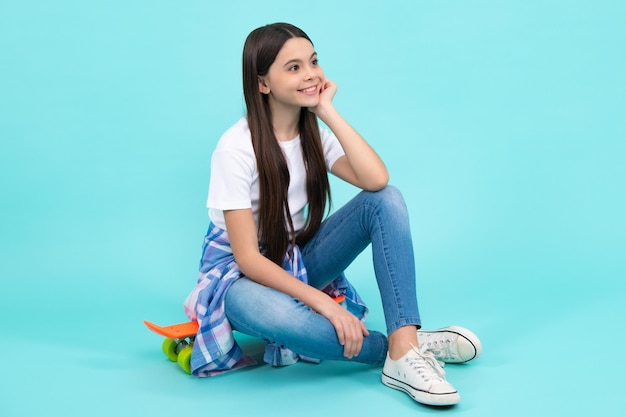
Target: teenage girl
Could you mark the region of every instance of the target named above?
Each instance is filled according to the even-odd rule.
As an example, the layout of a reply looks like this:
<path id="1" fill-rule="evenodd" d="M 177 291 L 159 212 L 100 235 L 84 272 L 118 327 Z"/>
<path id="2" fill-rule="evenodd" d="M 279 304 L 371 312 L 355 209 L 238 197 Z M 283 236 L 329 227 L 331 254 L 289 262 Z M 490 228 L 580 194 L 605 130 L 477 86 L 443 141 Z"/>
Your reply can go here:
<path id="1" fill-rule="evenodd" d="M 414 258 L 407 209 L 399 191 L 388 184 L 389 174 L 381 158 L 335 109 L 332 101 L 338 86 L 325 77 L 312 42 L 302 30 L 290 24 L 278 23 L 258 28 L 249 34 L 243 49 L 243 89 L 248 114 L 223 134 L 212 156 L 208 202 L 210 225 L 205 239 L 198 283 L 184 304 L 187 316 L 200 324 L 191 361 L 193 375 L 209 376 L 251 363 L 232 336 L 233 329 L 268 341 L 264 361 L 280 367 L 297 361 L 344 360 L 383 366 L 382 383 L 407 393 L 418 402 L 434 405 L 452 405 L 461 400 L 457 391 L 446 380 L 440 362 L 468 362 L 481 353 L 480 340 L 466 328 L 450 327 L 430 332 L 418 330 L 421 326 L 416 296 Z M 365 328 L 366 306 L 342 272 L 371 243 L 374 269 L 386 320 L 386 334 Z M 350 202 L 325 219 L 330 202 L 328 172 L 363 190 Z M 319 129 L 318 118 L 331 130 Z"/>

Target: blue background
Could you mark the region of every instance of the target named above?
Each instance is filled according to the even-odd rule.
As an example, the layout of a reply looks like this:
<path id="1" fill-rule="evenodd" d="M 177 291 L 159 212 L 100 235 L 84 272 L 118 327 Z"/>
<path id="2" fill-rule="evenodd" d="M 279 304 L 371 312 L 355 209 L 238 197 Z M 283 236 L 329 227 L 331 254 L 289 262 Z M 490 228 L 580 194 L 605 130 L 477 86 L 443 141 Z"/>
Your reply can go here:
<path id="1" fill-rule="evenodd" d="M 4 357 L 0 379 L 1 416 L 220 415 L 282 416 L 435 414 L 497 416 L 617 414 L 624 390 L 626 235 L 626 56 L 625 3 L 620 1 L 316 1 L 68 1 L 0 0 L 0 338 Z M 211 151 L 222 132 L 244 114 L 239 61 L 244 38 L 253 28 L 276 21 L 291 21 L 311 35 L 327 75 L 339 84 L 336 106 L 385 158 L 394 184 L 404 192 L 412 216 L 420 305 L 425 327 L 433 328 L 454 323 L 472 328 L 484 341 L 483 357 L 467 366 L 446 366 L 448 377 L 464 398 L 459 406 L 445 410 L 427 408 L 380 384 L 379 370 L 345 363 L 302 364 L 280 369 L 261 366 L 210 379 L 190 378 L 162 356 L 159 338 L 143 327 L 143 318 L 166 324 L 184 320 L 181 304 L 195 282 L 201 242 L 207 223 L 205 205 Z M 371 306 L 370 328 L 385 328 L 368 254 L 362 255 L 347 272 Z M 335 207 L 352 197 L 357 190 L 333 180 Z M 261 344 L 238 335 L 247 350 L 259 353 Z"/>

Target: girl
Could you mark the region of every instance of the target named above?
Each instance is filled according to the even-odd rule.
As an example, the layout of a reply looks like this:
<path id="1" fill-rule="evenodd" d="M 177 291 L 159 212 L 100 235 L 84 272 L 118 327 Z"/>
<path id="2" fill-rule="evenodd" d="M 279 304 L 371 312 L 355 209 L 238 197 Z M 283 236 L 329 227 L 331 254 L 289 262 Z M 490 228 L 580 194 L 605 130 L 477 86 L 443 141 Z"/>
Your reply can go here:
<path id="1" fill-rule="evenodd" d="M 416 298 L 414 262 L 407 210 L 399 190 L 388 185 L 388 171 L 377 154 L 334 108 L 332 101 L 338 87 L 325 77 L 310 38 L 300 29 L 283 22 L 255 29 L 246 40 L 243 52 L 243 90 L 248 114 L 223 134 L 212 156 L 208 203 L 210 223 L 204 244 L 198 283 L 184 304 L 187 316 L 200 324 L 191 359 L 193 375 L 208 376 L 251 364 L 231 335 L 233 330 L 267 340 L 264 361 L 280 367 L 298 361 L 343 360 L 383 366 L 382 383 L 410 394 L 418 402 L 435 405 L 452 405 L 460 400 L 459 394 L 445 379 L 440 362 L 466 362 L 480 355 L 481 345 L 474 333 L 456 326 L 430 332 L 418 331 L 421 325 Z M 374 268 L 385 316 L 387 335 L 365 328 L 366 306 L 342 272 L 371 243 Z M 330 201 L 328 171 L 363 190 L 350 202 L 324 220 Z M 318 128 L 318 117 L 332 132 Z"/>

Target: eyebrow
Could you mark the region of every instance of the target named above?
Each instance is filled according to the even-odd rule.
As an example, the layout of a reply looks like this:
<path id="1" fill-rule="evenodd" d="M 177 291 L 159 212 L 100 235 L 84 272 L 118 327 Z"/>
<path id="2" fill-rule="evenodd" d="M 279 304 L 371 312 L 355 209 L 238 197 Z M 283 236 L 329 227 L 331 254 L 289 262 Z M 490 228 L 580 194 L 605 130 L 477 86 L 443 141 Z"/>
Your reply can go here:
<path id="1" fill-rule="evenodd" d="M 299 59 L 292 59 L 288 61 L 282 66 L 285 67 L 291 64 L 295 63 L 299 63 L 303 62 Z M 311 59 L 317 56 L 317 52 L 315 52 L 310 56 L 310 60 Z"/>

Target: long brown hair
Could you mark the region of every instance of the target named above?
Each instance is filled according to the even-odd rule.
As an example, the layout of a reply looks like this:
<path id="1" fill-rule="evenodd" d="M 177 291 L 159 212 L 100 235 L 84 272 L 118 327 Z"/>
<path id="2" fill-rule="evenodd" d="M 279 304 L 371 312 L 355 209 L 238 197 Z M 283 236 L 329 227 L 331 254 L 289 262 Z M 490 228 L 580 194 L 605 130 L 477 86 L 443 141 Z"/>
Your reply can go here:
<path id="1" fill-rule="evenodd" d="M 260 76 L 265 76 L 285 42 L 291 38 L 302 37 L 312 43 L 309 37 L 301 29 L 286 23 L 276 23 L 258 28 L 251 32 L 245 41 L 243 53 L 243 88 L 247 111 L 247 118 L 256 157 L 260 188 L 259 203 L 259 239 L 266 257 L 281 266 L 289 244 L 302 244 L 312 237 L 319 228 L 331 199 L 327 171 L 318 127 L 317 116 L 302 107 L 299 119 L 299 131 L 303 157 L 306 173 L 306 184 L 308 203 L 305 225 L 296 235 L 288 205 L 288 190 L 290 178 L 287 162 L 273 130 L 272 117 L 268 97 L 260 92 L 258 80 Z"/>

